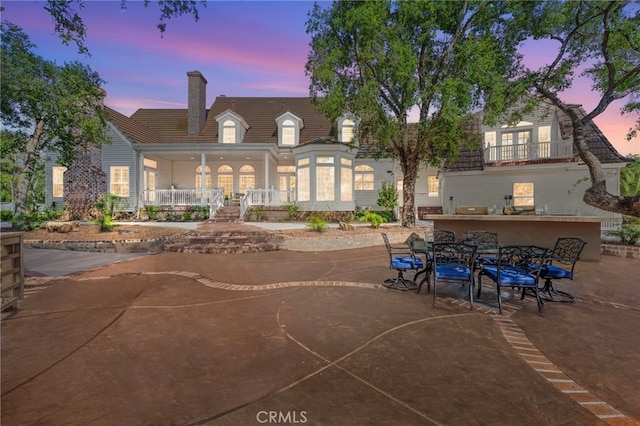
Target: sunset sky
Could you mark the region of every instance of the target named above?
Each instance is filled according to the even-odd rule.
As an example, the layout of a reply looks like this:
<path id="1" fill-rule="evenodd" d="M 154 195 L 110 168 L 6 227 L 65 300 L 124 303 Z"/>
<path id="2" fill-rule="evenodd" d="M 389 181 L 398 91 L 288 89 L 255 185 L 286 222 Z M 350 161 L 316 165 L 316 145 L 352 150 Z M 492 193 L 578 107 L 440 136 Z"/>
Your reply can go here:
<path id="1" fill-rule="evenodd" d="M 77 60 L 90 65 L 106 82 L 104 86 L 107 92 L 106 104 L 129 116 L 138 108 L 187 108 L 187 71 L 200 70 L 207 80 L 207 105 L 210 106 L 216 96 L 308 96 L 309 81 L 304 72 L 310 38 L 306 33 L 305 22 L 313 1 L 209 1 L 206 8 L 200 6 L 200 19 L 197 23 L 191 15 L 173 19 L 167 22 L 167 30 L 162 38 L 155 26 L 158 22 L 159 12 L 155 5 L 144 8 L 142 1 L 127 1 L 127 10 L 120 10 L 120 1 L 86 1 L 81 15 L 87 27 L 86 44 L 91 53 L 91 58 L 78 54 L 75 45 L 64 46 L 55 33 L 52 18 L 44 9 L 45 1 L 2 1 L 2 19 L 20 26 L 37 46 L 36 52 L 43 57 L 61 64 L 66 61 Z M 633 116 L 620 116 L 620 102 L 610 106 L 608 111 L 596 119 L 596 123 L 622 155 L 640 154 L 640 136 L 628 142 L 624 136 L 635 120 Z M 565 93 L 565 100 L 583 105 L 588 112 L 595 104 L 596 97 L 591 94 L 588 82 L 579 80 L 573 89 Z M 527 44 L 522 50 L 527 64 L 538 67 L 550 51 Z"/>

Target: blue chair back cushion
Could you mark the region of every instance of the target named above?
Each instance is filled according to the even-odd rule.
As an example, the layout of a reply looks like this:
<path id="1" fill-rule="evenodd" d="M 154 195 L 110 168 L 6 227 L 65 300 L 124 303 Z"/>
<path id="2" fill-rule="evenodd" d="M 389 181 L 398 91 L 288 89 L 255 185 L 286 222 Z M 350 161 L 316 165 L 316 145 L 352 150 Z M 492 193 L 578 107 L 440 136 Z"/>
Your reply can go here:
<path id="1" fill-rule="evenodd" d="M 490 265 L 483 268 L 483 273 L 485 274 L 501 286 L 507 286 L 512 285 L 521 287 L 528 286 L 533 286 L 537 285 L 535 277 L 528 273 L 526 269 L 515 267 L 502 267 L 498 281 L 498 270 L 497 266 Z"/>
<path id="2" fill-rule="evenodd" d="M 393 258 L 391 264 L 391 268 L 394 269 L 408 270 L 411 269 L 422 269 L 423 267 L 422 259 L 418 258 L 406 257 L 401 258 Z"/>
<path id="3" fill-rule="evenodd" d="M 470 269 L 465 265 L 454 263 L 450 263 L 452 264 L 437 265 L 435 270 L 435 274 L 437 279 L 448 280 L 469 280 L 471 273 Z"/>
<path id="4" fill-rule="evenodd" d="M 573 279 L 573 272 L 557 267 L 553 265 L 544 265 L 541 270 L 540 276 L 544 278 L 559 279 L 567 278 L 569 279 Z"/>

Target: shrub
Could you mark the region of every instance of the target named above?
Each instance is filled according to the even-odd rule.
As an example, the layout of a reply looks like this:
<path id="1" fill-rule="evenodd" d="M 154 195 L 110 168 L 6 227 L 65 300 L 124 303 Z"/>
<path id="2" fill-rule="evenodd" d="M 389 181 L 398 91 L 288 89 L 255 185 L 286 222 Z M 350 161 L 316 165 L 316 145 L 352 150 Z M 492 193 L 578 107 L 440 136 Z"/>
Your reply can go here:
<path id="1" fill-rule="evenodd" d="M 13 217 L 13 212 L 7 210 L 3 210 L 1 211 L 0 212 L 0 221 L 12 221 Z"/>
<path id="2" fill-rule="evenodd" d="M 288 219 L 292 220 L 297 218 L 300 212 L 300 207 L 295 203 L 291 203 L 293 204 L 286 205 L 285 208 L 288 214 Z"/>
<path id="3" fill-rule="evenodd" d="M 123 198 L 112 194 L 107 194 L 102 197 L 99 201 L 94 204 L 94 207 L 99 211 L 99 218 L 95 221 L 99 224 L 101 232 L 110 232 L 115 228 L 115 224 L 113 222 L 113 215 L 117 205 L 119 204 L 122 199 Z"/>
<path id="4" fill-rule="evenodd" d="M 157 220 L 158 218 L 158 212 L 160 211 L 160 207 L 158 206 L 152 205 L 151 205 L 143 207 L 145 208 L 145 212 L 147 216 L 150 220 Z"/>
<path id="5" fill-rule="evenodd" d="M 40 229 L 44 222 L 60 218 L 64 213 L 63 211 L 50 208 L 47 208 L 42 211 L 34 210 L 28 213 L 15 216 L 12 219 L 12 226 L 20 230 L 27 231 Z"/>
<path id="6" fill-rule="evenodd" d="M 209 218 L 209 207 L 205 205 L 198 205 L 196 208 L 196 219 L 199 220 L 205 220 Z"/>
<path id="7" fill-rule="evenodd" d="M 373 228 L 379 228 L 379 226 L 383 223 L 387 222 L 387 219 L 379 214 L 374 212 L 368 211 L 363 215 L 362 220 L 370 223 Z"/>
<path id="8" fill-rule="evenodd" d="M 640 225 L 635 224 L 631 223 L 623 223 L 623 224 L 620 230 L 610 231 L 609 230 L 608 235 L 614 236 L 619 238 L 620 242 L 625 245 L 635 245 L 640 239 Z"/>
<path id="9" fill-rule="evenodd" d="M 192 213 L 188 211 L 183 214 L 182 219 L 185 221 L 191 221 L 192 219 Z"/>
<path id="10" fill-rule="evenodd" d="M 322 232 L 326 231 L 327 227 L 327 224 L 324 218 L 318 215 L 313 215 L 308 217 L 307 221 L 308 223 L 307 227 L 313 231 L 316 232 Z"/>

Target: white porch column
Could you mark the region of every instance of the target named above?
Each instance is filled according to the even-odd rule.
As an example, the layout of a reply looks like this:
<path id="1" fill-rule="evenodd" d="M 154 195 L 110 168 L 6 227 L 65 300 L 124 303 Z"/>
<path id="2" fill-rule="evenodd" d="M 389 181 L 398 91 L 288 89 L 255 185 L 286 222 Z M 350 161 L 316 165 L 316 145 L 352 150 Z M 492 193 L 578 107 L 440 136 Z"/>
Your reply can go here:
<path id="1" fill-rule="evenodd" d="M 270 185 L 269 178 L 269 157 L 268 153 L 264 153 L 264 170 L 265 176 L 264 174 L 265 189 L 269 189 Z"/>
<path id="2" fill-rule="evenodd" d="M 203 151 L 201 154 L 201 205 L 205 205 L 206 201 L 206 155 Z"/>
<path id="3" fill-rule="evenodd" d="M 146 201 L 145 194 L 145 190 L 148 189 L 144 187 L 144 155 L 138 151 L 137 153 L 138 157 L 138 162 L 137 185 L 137 197 L 136 202 L 138 211 L 142 207 L 141 202 L 142 201 L 143 206 Z"/>

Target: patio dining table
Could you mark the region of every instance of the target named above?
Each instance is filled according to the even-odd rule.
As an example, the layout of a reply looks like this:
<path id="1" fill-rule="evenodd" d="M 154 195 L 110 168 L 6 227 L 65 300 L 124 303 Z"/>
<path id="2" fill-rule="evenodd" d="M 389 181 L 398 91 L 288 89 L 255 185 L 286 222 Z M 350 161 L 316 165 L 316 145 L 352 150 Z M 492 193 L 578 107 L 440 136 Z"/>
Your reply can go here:
<path id="1" fill-rule="evenodd" d="M 413 253 L 423 255 L 425 256 L 424 268 L 415 274 L 414 281 L 418 282 L 418 289 L 426 282 L 428 282 L 429 274 L 432 269 L 432 263 L 430 259 L 430 255 L 433 249 L 433 241 L 416 240 L 409 243 L 411 249 Z M 499 247 L 489 247 L 482 245 L 478 245 L 477 252 L 476 252 L 478 256 L 497 256 L 499 252 Z M 473 245 L 473 241 L 459 241 L 462 243 Z M 419 283 L 418 278 L 421 274 L 426 274 Z M 479 269 L 482 265 L 478 264 Z"/>

